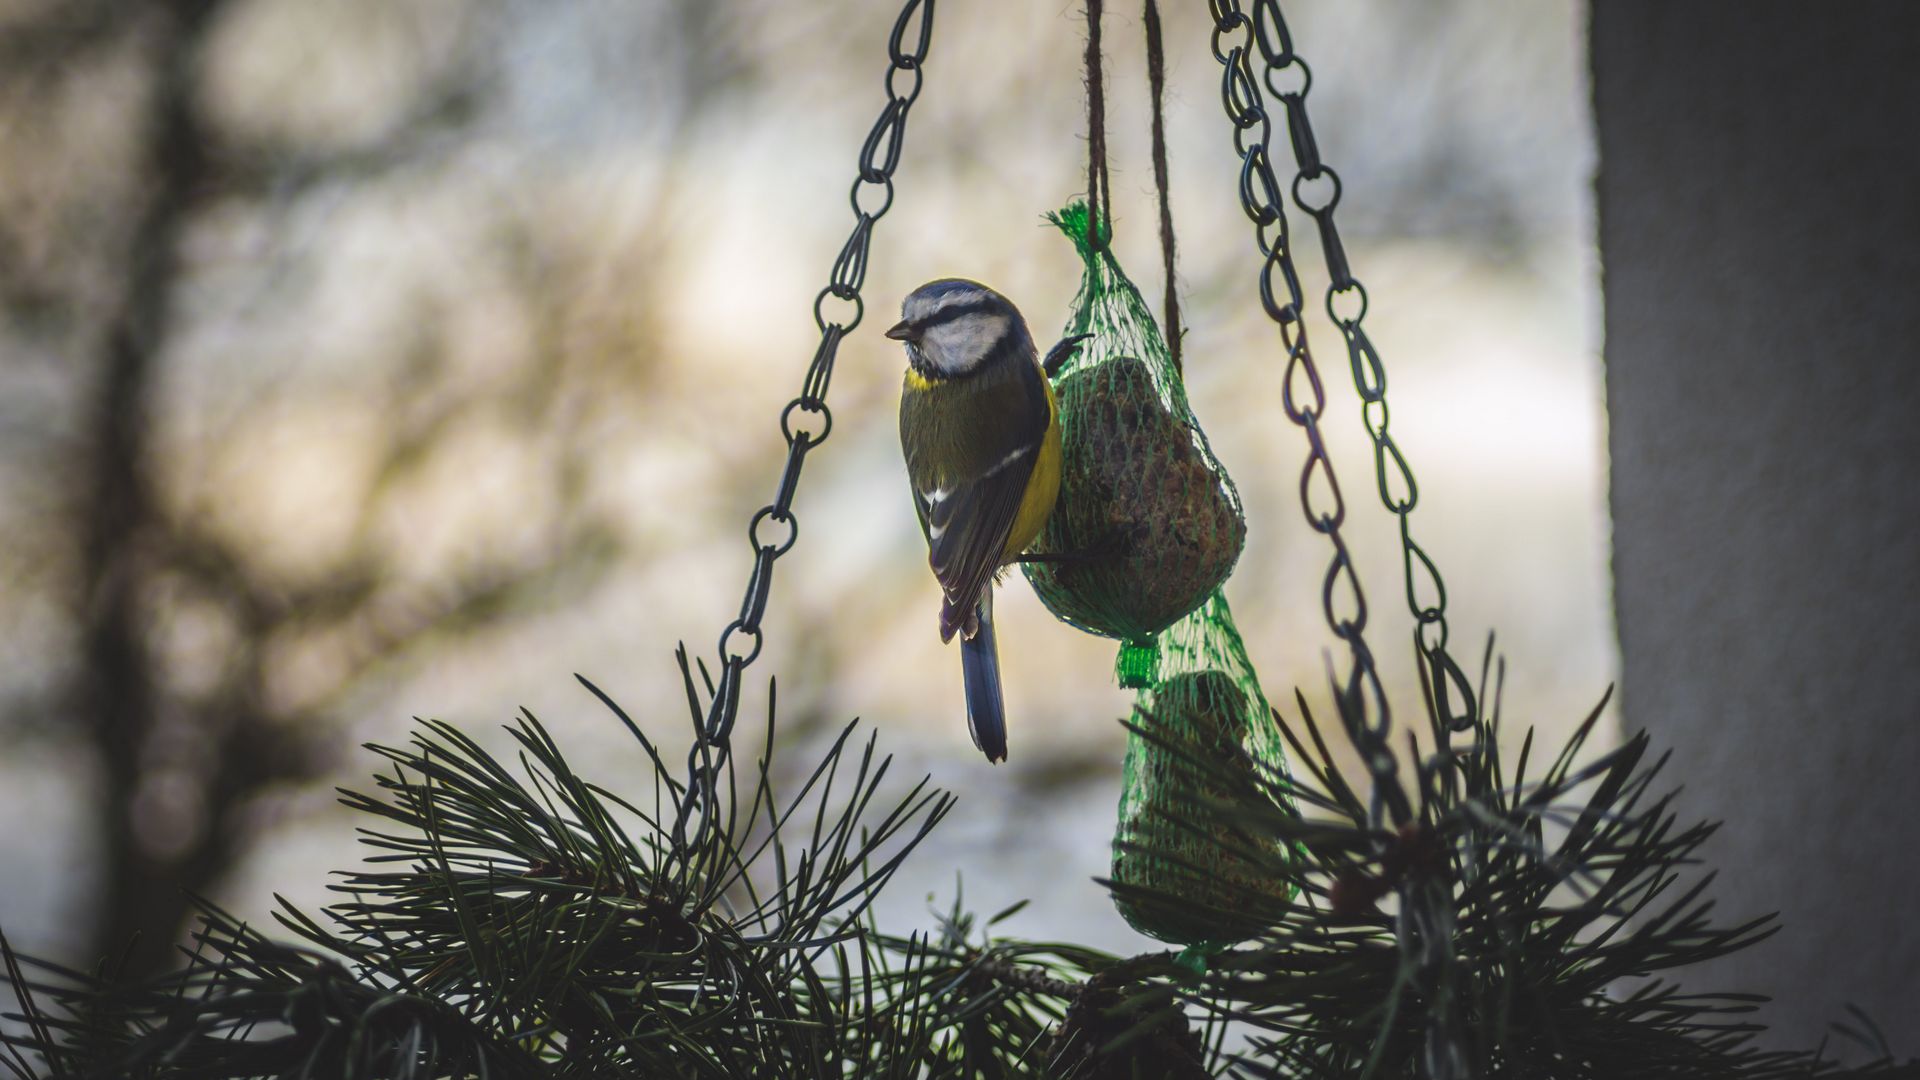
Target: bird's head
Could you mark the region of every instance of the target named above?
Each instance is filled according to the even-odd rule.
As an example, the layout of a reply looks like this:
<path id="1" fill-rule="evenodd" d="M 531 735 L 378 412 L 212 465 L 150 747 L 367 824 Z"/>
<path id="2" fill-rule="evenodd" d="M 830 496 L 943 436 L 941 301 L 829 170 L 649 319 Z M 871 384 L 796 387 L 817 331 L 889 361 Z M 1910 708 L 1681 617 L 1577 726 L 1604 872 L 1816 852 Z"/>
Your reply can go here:
<path id="1" fill-rule="evenodd" d="M 887 337 L 905 342 L 910 365 L 929 378 L 951 379 L 974 375 L 993 366 L 1033 356 L 1032 340 L 1023 318 L 1011 302 L 993 290 L 974 281 L 954 278 L 932 281 L 911 292 L 902 303 L 902 320 L 886 332 Z"/>

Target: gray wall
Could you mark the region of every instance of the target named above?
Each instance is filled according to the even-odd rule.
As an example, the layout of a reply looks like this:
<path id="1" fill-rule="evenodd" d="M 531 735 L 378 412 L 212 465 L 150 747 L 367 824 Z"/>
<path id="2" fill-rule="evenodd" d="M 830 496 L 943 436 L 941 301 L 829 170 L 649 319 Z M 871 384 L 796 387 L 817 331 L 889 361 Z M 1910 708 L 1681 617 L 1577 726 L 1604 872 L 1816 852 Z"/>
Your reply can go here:
<path id="1" fill-rule="evenodd" d="M 1626 722 L 1674 749 L 1673 776 L 1688 789 L 1683 811 L 1726 821 L 1709 848 L 1723 915 L 1782 911 L 1784 931 L 1752 952 L 1700 969 L 1689 986 L 1771 993 L 1775 1041 L 1810 1046 L 1849 1000 L 1868 1008 L 1907 1055 L 1920 1051 L 1920 519 L 1920 4 L 1912 1 L 1677 3 L 1672 0 L 1594 0 L 1590 39 L 1601 166 L 1597 189 L 1604 296 L 1616 592 Z"/>

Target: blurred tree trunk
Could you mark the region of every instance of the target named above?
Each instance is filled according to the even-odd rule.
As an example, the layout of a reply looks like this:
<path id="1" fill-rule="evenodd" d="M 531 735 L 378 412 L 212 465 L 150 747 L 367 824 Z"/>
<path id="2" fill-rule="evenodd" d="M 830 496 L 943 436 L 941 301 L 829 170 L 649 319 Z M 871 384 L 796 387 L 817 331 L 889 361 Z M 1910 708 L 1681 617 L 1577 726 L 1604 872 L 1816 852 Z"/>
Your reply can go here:
<path id="1" fill-rule="evenodd" d="M 203 889 L 233 858 L 211 805 L 203 837 L 166 857 L 156 857 L 143 842 L 136 819 L 146 745 L 156 726 L 159 698 L 142 615 L 142 585 L 155 548 L 156 516 L 149 476 L 149 417 L 156 366 L 166 347 L 183 227 L 206 181 L 207 157 L 193 102 L 196 56 L 218 0 L 183 0 L 135 11 L 153 37 L 154 75 L 142 154 L 152 189 L 126 252 L 124 292 L 106 321 L 98 386 L 90 426 L 91 457 L 84 508 L 84 703 L 101 768 L 100 814 L 104 879 L 98 898 L 89 957 L 124 958 L 126 974 L 140 974 L 164 962 L 186 913 L 186 889 Z"/>

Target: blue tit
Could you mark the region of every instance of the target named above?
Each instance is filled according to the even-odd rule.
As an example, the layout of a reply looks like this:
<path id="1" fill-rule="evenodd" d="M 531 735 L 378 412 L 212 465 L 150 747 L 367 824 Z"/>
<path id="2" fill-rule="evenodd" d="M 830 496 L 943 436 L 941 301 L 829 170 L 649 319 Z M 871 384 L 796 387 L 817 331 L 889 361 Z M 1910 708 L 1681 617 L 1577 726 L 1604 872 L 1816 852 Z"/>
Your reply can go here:
<path id="1" fill-rule="evenodd" d="M 904 342 L 908 360 L 900 406 L 900 435 L 914 503 L 929 549 L 929 562 L 944 595 L 939 624 L 943 642 L 959 633 L 969 727 L 975 745 L 994 763 L 1006 759 L 1006 728 L 992 613 L 992 589 L 999 569 L 1020 557 L 1038 534 L 1055 504 L 1061 480 L 1061 440 L 1057 403 L 1025 321 L 1012 303 L 986 286 L 964 279 L 940 279 L 921 286 L 904 299 L 901 319 L 885 336 Z M 1071 348 L 1078 338 L 1064 342 L 1049 357 Z"/>

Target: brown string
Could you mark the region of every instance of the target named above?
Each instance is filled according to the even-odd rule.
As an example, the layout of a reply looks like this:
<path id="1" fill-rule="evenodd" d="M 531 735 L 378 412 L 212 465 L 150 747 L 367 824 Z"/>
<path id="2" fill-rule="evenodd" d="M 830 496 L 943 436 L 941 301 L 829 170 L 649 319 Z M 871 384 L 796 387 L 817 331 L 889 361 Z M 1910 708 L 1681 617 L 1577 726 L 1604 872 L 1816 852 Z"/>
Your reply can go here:
<path id="1" fill-rule="evenodd" d="M 1094 250 L 1105 250 L 1111 235 L 1110 185 L 1108 175 L 1101 51 L 1101 24 L 1104 0 L 1086 0 L 1087 44 L 1085 59 L 1088 108 L 1088 177 L 1089 241 Z"/>
<path id="2" fill-rule="evenodd" d="M 1148 71 L 1150 81 L 1152 161 L 1158 197 L 1159 223 L 1165 283 L 1164 304 L 1164 333 L 1175 373 L 1182 373 L 1182 336 L 1175 278 L 1176 248 L 1169 196 L 1169 173 L 1165 141 L 1163 102 L 1165 79 L 1161 24 L 1156 0 L 1145 0 L 1144 17 Z"/>

